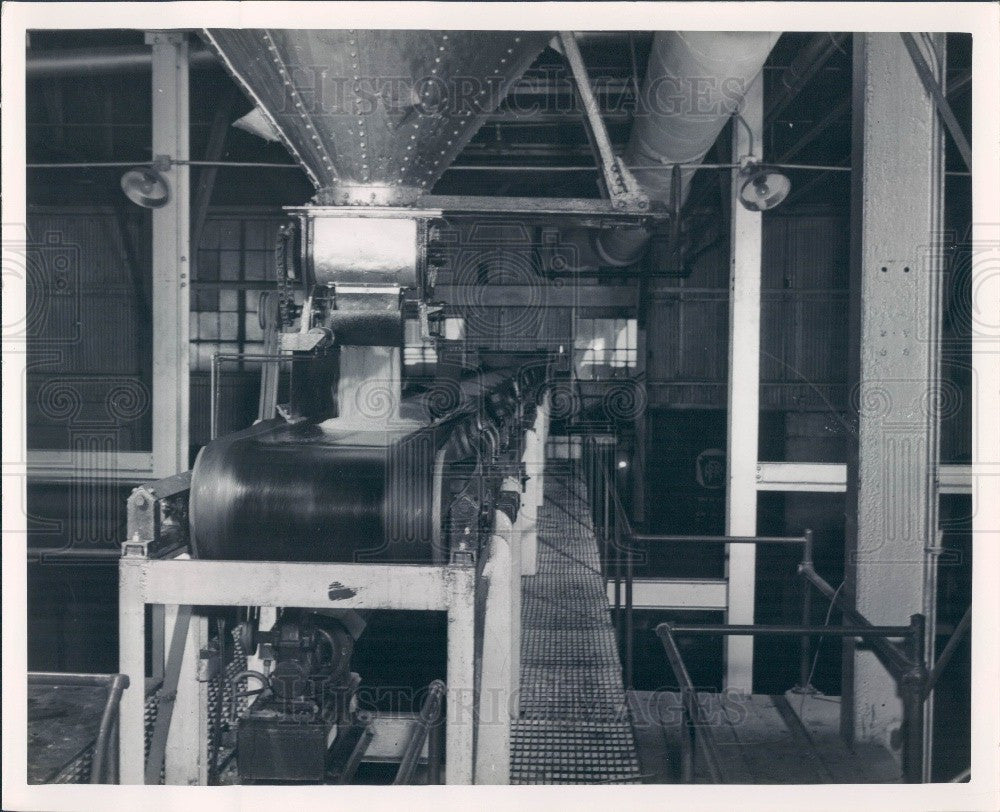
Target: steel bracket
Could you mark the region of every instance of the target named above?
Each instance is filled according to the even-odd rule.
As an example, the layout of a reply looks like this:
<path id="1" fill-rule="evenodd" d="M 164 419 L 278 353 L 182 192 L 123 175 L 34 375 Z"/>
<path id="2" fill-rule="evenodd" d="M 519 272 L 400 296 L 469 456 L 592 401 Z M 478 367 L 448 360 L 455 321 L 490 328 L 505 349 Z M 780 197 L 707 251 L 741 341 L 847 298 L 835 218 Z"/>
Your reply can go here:
<path id="1" fill-rule="evenodd" d="M 559 37 L 565 57 L 573 74 L 576 91 L 584 109 L 584 123 L 600 169 L 605 190 L 615 209 L 648 210 L 650 203 L 649 198 L 623 161 L 613 153 L 612 145 L 587 73 L 574 32 L 560 32 Z"/>

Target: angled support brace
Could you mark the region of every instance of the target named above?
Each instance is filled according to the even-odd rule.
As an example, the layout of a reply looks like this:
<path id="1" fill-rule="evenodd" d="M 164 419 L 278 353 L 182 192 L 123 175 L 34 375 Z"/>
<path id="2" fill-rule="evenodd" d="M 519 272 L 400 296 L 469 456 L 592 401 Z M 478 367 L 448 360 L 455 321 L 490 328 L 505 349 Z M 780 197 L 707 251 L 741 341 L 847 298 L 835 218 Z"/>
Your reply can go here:
<path id="1" fill-rule="evenodd" d="M 912 33 L 906 32 L 899 32 L 901 37 L 913 63 L 921 82 L 933 100 L 936 109 L 952 138 L 967 168 L 971 173 L 972 167 L 971 146 L 959 124 L 949 103 L 920 50 Z"/>
<path id="2" fill-rule="evenodd" d="M 621 159 L 614 155 L 610 138 L 600 113 L 600 108 L 592 89 L 587 72 L 574 32 L 559 32 L 559 39 L 566 59 L 573 74 L 576 90 L 585 112 L 585 123 L 591 144 L 596 154 L 607 194 L 617 208 L 648 208 L 649 200 L 638 182 Z"/>
<path id="3" fill-rule="evenodd" d="M 163 685 L 158 692 L 158 708 L 145 769 L 145 784 L 150 785 L 158 784 L 164 764 L 168 736 L 172 719 L 186 641 L 191 622 L 192 606 L 182 605 L 177 611 Z"/>

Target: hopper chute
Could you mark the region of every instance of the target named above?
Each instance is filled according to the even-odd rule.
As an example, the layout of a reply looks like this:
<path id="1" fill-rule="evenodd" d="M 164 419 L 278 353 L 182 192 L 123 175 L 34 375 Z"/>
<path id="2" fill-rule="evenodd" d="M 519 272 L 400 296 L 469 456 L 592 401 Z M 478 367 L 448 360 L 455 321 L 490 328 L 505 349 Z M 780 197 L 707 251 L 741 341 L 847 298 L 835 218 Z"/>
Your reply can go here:
<path id="1" fill-rule="evenodd" d="M 529 67 L 551 38 L 551 32 L 237 29 L 206 29 L 202 34 L 316 187 L 318 204 L 392 205 L 412 202 L 419 194 L 428 192 L 520 76 Z"/>

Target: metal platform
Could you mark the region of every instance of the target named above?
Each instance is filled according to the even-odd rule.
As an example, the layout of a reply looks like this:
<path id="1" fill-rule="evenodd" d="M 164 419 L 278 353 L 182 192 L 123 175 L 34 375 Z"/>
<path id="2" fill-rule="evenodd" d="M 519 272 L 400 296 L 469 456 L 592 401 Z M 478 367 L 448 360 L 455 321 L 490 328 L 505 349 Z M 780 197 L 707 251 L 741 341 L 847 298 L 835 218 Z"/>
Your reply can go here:
<path id="1" fill-rule="evenodd" d="M 28 735 L 27 748 L 28 784 L 57 783 L 85 783 L 89 780 L 94 743 L 102 710 L 106 702 L 107 690 L 97 687 L 29 686 L 27 691 Z"/>
<path id="2" fill-rule="evenodd" d="M 545 473 L 545 502 L 538 512 L 539 550 L 537 575 L 524 577 L 522 600 L 522 650 L 520 719 L 514 722 L 511 739 L 511 784 L 639 783 L 640 771 L 618 655 L 584 484 L 570 469 Z"/>

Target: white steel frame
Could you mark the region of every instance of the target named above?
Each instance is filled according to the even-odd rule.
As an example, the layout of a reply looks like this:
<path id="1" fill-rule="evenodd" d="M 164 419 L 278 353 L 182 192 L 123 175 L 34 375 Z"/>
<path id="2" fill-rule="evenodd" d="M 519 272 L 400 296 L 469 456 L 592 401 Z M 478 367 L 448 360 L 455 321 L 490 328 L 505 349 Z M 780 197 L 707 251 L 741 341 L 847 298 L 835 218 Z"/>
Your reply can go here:
<path id="1" fill-rule="evenodd" d="M 729 536 L 755 536 L 757 532 L 757 500 L 756 467 L 758 459 L 761 268 L 762 233 L 761 213 L 748 211 L 739 201 L 741 178 L 738 168 L 732 171 L 731 193 L 729 341 L 727 435 L 726 532 Z M 726 624 L 754 624 L 756 546 L 751 544 L 727 545 L 726 577 L 729 583 L 726 612 Z M 739 112 L 747 126 L 742 128 L 734 119 L 732 153 L 735 164 L 749 155 L 753 144 L 762 144 L 763 114 L 763 78 L 759 75 L 746 91 Z M 725 641 L 725 687 L 751 692 L 753 668 L 753 636 L 729 635 Z"/>
<path id="2" fill-rule="evenodd" d="M 178 606 L 291 606 L 309 609 L 387 609 L 448 612 L 447 662 L 446 779 L 447 784 L 473 784 L 474 701 L 474 638 L 475 568 L 471 565 L 416 565 L 211 561 L 183 559 L 153 559 L 138 555 L 124 555 L 120 562 L 119 635 L 121 673 L 129 675 L 132 687 L 122 696 L 120 716 L 120 775 L 122 784 L 144 784 L 145 606 L 167 607 L 154 613 L 154 672 L 162 668 L 164 632 L 156 627 L 158 618 L 176 613 Z M 204 750 L 205 684 L 197 681 L 198 655 L 207 631 L 205 624 L 192 617 L 182 662 L 167 749 L 167 783 L 204 784 L 207 779 L 207 763 Z M 332 585 L 336 585 L 336 597 L 329 596 Z"/>
<path id="3" fill-rule="evenodd" d="M 160 169 L 170 186 L 170 198 L 166 205 L 152 211 L 152 288 L 153 338 L 152 447 L 150 451 L 94 454 L 84 452 L 28 450 L 28 477 L 36 481 L 63 482 L 85 478 L 126 482 L 140 482 L 172 475 L 188 468 L 189 378 L 190 243 L 189 154 L 189 69 L 187 36 L 182 32 L 151 32 L 145 40 L 151 46 L 152 154 L 179 162 Z"/>

